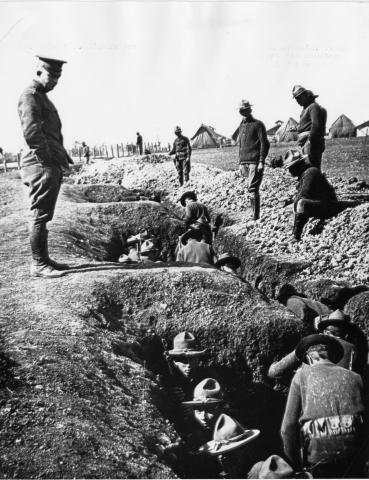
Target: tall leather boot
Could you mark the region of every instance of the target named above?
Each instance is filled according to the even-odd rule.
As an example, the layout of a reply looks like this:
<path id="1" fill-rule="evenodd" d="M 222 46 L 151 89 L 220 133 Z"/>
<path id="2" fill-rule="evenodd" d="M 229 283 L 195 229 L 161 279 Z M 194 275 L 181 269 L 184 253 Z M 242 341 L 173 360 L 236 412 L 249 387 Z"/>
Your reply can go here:
<path id="1" fill-rule="evenodd" d="M 293 231 L 294 238 L 298 241 L 300 241 L 304 226 L 305 226 L 308 220 L 308 218 L 305 214 L 301 213 L 295 213 Z"/>
<path id="2" fill-rule="evenodd" d="M 59 271 L 67 270 L 70 268 L 68 264 L 60 263 L 53 260 L 49 257 L 48 248 L 48 231 L 46 228 L 45 232 L 46 240 L 46 251 L 47 263 L 56 270 L 61 270 Z"/>
<path id="3" fill-rule="evenodd" d="M 260 197 L 257 193 L 254 197 L 254 202 L 253 211 L 254 219 L 255 221 L 259 219 L 260 217 Z"/>
<path id="4" fill-rule="evenodd" d="M 47 234 L 45 225 L 38 225 L 32 227 L 30 234 L 30 241 L 32 256 L 32 261 L 30 271 L 31 276 L 38 277 L 50 278 L 59 277 L 65 274 L 64 272 L 58 271 L 51 266 L 48 262 L 47 249 Z"/>

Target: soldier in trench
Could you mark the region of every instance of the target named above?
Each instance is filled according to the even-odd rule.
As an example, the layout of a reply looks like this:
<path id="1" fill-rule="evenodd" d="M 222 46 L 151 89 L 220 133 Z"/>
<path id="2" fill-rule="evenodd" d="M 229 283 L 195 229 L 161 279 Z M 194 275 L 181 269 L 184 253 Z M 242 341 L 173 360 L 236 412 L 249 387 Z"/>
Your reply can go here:
<path id="1" fill-rule="evenodd" d="M 180 239 L 181 244 L 178 252 L 176 258 L 176 262 L 186 262 L 199 264 L 203 264 L 214 265 L 216 260 L 216 256 L 214 251 L 211 245 L 202 241 L 203 235 L 201 231 L 197 229 L 190 229 L 181 236 Z"/>
<path id="2" fill-rule="evenodd" d="M 318 331 L 325 335 L 334 337 L 341 345 L 344 352 L 341 359 L 336 363 L 340 366 L 346 369 L 351 370 L 363 376 L 367 360 L 368 346 L 363 334 L 358 326 L 351 323 L 350 317 L 338 309 L 328 315 L 317 318 L 316 327 Z M 275 379 L 282 379 L 288 376 L 302 364 L 295 350 L 278 361 L 273 362 L 268 371 L 268 377 Z"/>
<path id="3" fill-rule="evenodd" d="M 318 168 L 311 165 L 307 155 L 303 155 L 300 151 L 291 149 L 286 153 L 284 161 L 285 168 L 289 170 L 290 174 L 298 179 L 297 194 L 294 199 L 294 219 L 293 234 L 295 241 L 300 241 L 304 227 L 310 218 L 327 219 L 337 215 L 347 208 L 354 207 L 361 203 L 357 201 L 338 201 L 334 188 Z"/>
<path id="4" fill-rule="evenodd" d="M 56 262 L 49 257 L 48 248 L 48 231 L 46 227 L 47 223 L 52 220 L 63 176 L 63 170 L 69 170 L 69 165 L 73 162 L 63 145 L 63 137 L 61 131 L 61 122 L 57 110 L 47 95 L 58 83 L 65 61 L 47 58 L 38 56 L 38 62 L 34 80 L 24 91 L 21 95 L 18 104 L 18 111 L 25 141 L 28 148 L 23 150 L 21 162 L 21 174 L 23 182 L 29 189 L 31 216 L 29 235 L 32 257 L 32 261 L 30 270 L 31 276 L 47 278 L 63 276 L 63 270 L 69 269 L 68 265 Z"/>
<path id="5" fill-rule="evenodd" d="M 187 191 L 182 194 L 180 198 L 180 203 L 185 209 L 185 216 L 184 221 L 186 229 L 196 229 L 201 231 L 202 235 L 202 240 L 208 244 L 212 244 L 212 233 L 211 220 L 209 212 L 206 206 L 202 203 L 198 201 L 196 193 L 193 191 Z"/>
<path id="6" fill-rule="evenodd" d="M 309 366 L 297 371 L 291 384 L 281 429 L 281 433 L 285 455 L 292 467 L 298 471 L 306 468 L 315 478 L 350 478 L 359 476 L 361 467 L 358 456 L 363 445 L 364 435 L 364 416 L 363 383 L 359 375 L 337 365 L 344 354 L 342 346 L 335 337 L 317 334 L 302 338 L 296 349 L 297 358 Z"/>

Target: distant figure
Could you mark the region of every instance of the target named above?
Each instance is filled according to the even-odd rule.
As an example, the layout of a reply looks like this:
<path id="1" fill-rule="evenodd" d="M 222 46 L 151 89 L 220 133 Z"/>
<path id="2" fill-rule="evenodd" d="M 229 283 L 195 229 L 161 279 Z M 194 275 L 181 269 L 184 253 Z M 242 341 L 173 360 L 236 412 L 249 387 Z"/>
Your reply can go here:
<path id="1" fill-rule="evenodd" d="M 299 105 L 303 107 L 300 117 L 300 121 L 297 130 L 299 135 L 298 140 L 298 145 L 303 148 L 303 153 L 308 155 L 309 160 L 312 166 L 320 169 L 321 167 L 322 155 L 325 149 L 325 140 L 327 113 L 325 109 L 318 104 L 315 100 L 318 96 L 313 94 L 312 92 L 299 85 L 295 85 L 293 88 L 293 96 Z"/>
<path id="2" fill-rule="evenodd" d="M 175 154 L 174 163 L 178 173 L 179 186 L 183 186 L 183 179 L 187 185 L 189 182 L 189 176 L 191 168 L 191 158 L 192 148 L 189 139 L 183 135 L 181 128 L 177 126 L 174 133 L 175 133 L 177 137 L 174 142 L 173 147 L 169 153 L 170 156 Z"/>
<path id="3" fill-rule="evenodd" d="M 202 240 L 211 245 L 213 240 L 212 235 L 211 219 L 208 210 L 206 206 L 197 200 L 197 194 L 193 191 L 188 191 L 183 193 L 180 199 L 180 202 L 183 207 L 185 207 L 185 217 L 184 219 L 186 228 L 191 229 L 196 229 L 202 231 Z"/>
<path id="4" fill-rule="evenodd" d="M 177 255 L 176 261 L 181 262 L 179 261 L 185 262 L 203 264 L 208 264 L 213 265 L 216 260 L 216 256 L 211 245 L 202 241 L 202 231 L 194 229 L 189 229 L 186 233 L 182 235 L 181 240 L 182 246 L 179 251 Z"/>
<path id="5" fill-rule="evenodd" d="M 89 164 L 90 158 L 90 149 L 88 145 L 83 141 L 82 144 L 82 155 L 85 159 L 86 164 Z"/>
<path id="6" fill-rule="evenodd" d="M 267 136 L 265 126 L 261 121 L 255 119 L 252 115 L 252 106 L 247 100 L 242 100 L 239 109 L 239 113 L 244 117 L 239 127 L 239 153 L 240 173 L 247 181 L 247 187 L 248 193 L 246 193 L 250 200 L 254 220 L 258 220 L 260 216 L 260 196 L 259 191 L 263 177 L 265 160 L 268 154 L 270 145 Z"/>
<path id="7" fill-rule="evenodd" d="M 19 99 L 18 110 L 24 137 L 28 148 L 23 151 L 21 163 L 21 173 L 23 182 L 29 189 L 32 217 L 30 224 L 30 243 L 32 255 L 31 276 L 50 278 L 63 276 L 62 270 L 69 269 L 68 265 L 58 263 L 50 259 L 48 252 L 48 231 L 46 227 L 47 223 L 52 220 L 63 176 L 63 170 L 69 170 L 69 164 L 73 162 L 63 145 L 63 137 L 61 131 L 61 122 L 57 110 L 47 96 L 47 92 L 51 91 L 56 86 L 61 75 L 63 65 L 66 61 L 47 58 L 38 56 L 39 60 L 36 71 L 36 75 L 31 85 L 26 88 Z"/>
<path id="8" fill-rule="evenodd" d="M 142 135 L 138 132 L 135 134 L 137 135 L 137 139 L 136 144 L 138 148 L 140 156 L 141 155 L 143 154 L 143 139 Z"/>
<path id="9" fill-rule="evenodd" d="M 338 201 L 335 191 L 333 187 L 319 169 L 310 165 L 307 155 L 302 155 L 300 151 L 291 149 L 286 153 L 284 162 L 291 175 L 298 178 L 297 194 L 294 199 L 294 208 L 295 214 L 293 230 L 293 234 L 296 241 L 300 240 L 305 225 L 310 217 L 322 219 L 333 217 L 347 208 L 356 206 L 361 202 L 355 201 Z"/>
<path id="10" fill-rule="evenodd" d="M 292 380 L 281 429 L 281 433 L 285 455 L 290 464 L 297 472 L 305 468 L 316 478 L 357 478 L 360 474 L 360 464 L 355 458 L 363 442 L 363 417 L 364 413 L 363 390 L 363 381 L 359 375 L 336 365 L 343 355 L 343 348 L 335 338 L 325 335 L 311 335 L 302 339 L 296 350 L 296 354 L 299 359 L 309 365 L 307 368 L 299 369 Z"/>

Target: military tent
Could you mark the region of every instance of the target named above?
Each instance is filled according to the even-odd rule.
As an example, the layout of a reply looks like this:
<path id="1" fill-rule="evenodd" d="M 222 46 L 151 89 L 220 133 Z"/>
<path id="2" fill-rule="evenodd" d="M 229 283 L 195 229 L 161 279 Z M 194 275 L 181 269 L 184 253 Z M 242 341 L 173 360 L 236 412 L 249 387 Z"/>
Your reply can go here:
<path id="1" fill-rule="evenodd" d="M 278 130 L 283 123 L 281 120 L 279 120 L 275 122 L 275 125 L 266 131 L 268 139 L 271 141 L 275 140 L 275 135 Z"/>
<path id="2" fill-rule="evenodd" d="M 195 134 L 191 139 L 191 144 L 193 149 L 217 148 L 226 144 L 230 140 L 226 137 L 217 133 L 213 127 L 202 124 Z"/>
<path id="3" fill-rule="evenodd" d="M 357 136 L 369 136 L 369 121 L 366 121 L 356 127 Z"/>
<path id="4" fill-rule="evenodd" d="M 346 116 L 342 114 L 332 125 L 329 130 L 329 138 L 352 137 L 356 137 L 356 128 L 352 121 Z"/>
<path id="5" fill-rule="evenodd" d="M 298 139 L 298 135 L 297 131 L 291 131 L 292 128 L 297 128 L 298 124 L 298 122 L 291 117 L 290 117 L 287 122 L 283 123 L 282 124 L 276 132 L 274 136 L 275 136 L 275 138 L 278 143 L 295 141 Z"/>

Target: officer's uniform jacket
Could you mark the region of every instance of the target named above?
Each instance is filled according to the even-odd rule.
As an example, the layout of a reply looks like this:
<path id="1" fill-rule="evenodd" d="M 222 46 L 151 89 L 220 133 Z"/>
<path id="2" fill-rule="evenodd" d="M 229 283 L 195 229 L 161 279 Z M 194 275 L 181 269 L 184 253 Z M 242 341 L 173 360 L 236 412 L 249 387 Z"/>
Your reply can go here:
<path id="1" fill-rule="evenodd" d="M 172 150 L 171 149 L 170 155 L 175 154 L 176 154 L 176 158 L 179 160 L 184 160 L 189 156 L 191 155 L 192 149 L 189 139 L 186 137 L 181 135 L 181 136 L 175 139 Z"/>
<path id="2" fill-rule="evenodd" d="M 38 81 L 34 80 L 31 85 L 24 90 L 20 97 L 18 104 L 18 111 L 25 140 L 27 146 L 23 152 L 21 162 L 22 167 L 38 164 L 45 165 L 57 165 L 69 169 L 69 163 L 73 163 L 63 145 L 63 137 L 61 131 L 61 122 L 57 110 L 47 96 L 43 86 Z"/>

